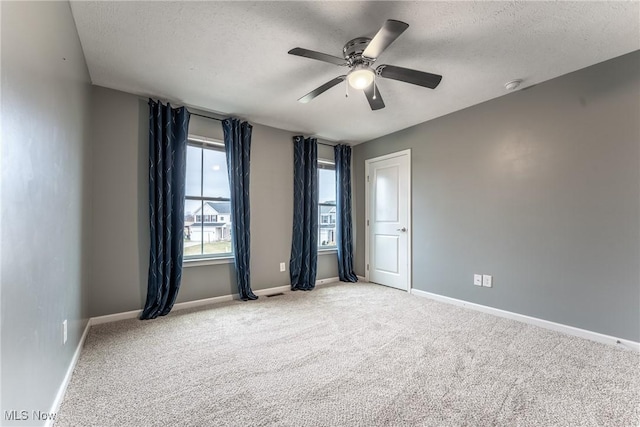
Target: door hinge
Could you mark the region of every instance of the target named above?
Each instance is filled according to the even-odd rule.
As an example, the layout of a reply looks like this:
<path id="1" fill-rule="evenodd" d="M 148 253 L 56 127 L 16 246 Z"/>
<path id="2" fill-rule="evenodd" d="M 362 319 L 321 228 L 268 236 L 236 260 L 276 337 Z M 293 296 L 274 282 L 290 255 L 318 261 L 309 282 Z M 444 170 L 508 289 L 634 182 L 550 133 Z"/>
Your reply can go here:
<path id="1" fill-rule="evenodd" d="M 367 176 L 367 182 L 371 181 L 370 180 L 369 176 Z"/>
<path id="2" fill-rule="evenodd" d="M 369 271 L 369 265 L 368 263 L 366 267 L 367 271 Z"/>
<path id="3" fill-rule="evenodd" d="M 367 219 L 366 225 L 369 226 L 369 220 Z"/>

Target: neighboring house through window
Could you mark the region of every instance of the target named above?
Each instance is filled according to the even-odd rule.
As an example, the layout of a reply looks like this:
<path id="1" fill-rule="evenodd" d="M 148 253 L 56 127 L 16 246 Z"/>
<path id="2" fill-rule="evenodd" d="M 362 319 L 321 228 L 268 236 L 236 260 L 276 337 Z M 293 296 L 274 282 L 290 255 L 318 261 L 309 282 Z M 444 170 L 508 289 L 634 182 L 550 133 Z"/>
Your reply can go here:
<path id="1" fill-rule="evenodd" d="M 334 248 L 336 245 L 336 193 L 335 166 L 332 161 L 324 160 L 319 159 L 318 162 L 318 192 L 319 196 L 318 231 L 318 245 L 320 249 L 329 248 Z"/>
<path id="2" fill-rule="evenodd" d="M 189 136 L 187 151 L 186 194 L 185 201 L 184 254 L 184 260 L 227 256 L 232 254 L 230 205 L 230 195 L 224 143 L 206 138 Z"/>

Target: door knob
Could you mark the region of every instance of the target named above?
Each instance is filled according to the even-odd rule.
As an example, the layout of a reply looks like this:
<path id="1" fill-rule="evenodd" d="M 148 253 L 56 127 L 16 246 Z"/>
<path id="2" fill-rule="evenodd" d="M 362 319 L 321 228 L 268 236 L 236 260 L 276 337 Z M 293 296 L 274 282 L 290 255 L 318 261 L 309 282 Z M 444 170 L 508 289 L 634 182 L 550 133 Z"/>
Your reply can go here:
<path id="1" fill-rule="evenodd" d="M 407 230 L 406 227 L 402 227 L 401 229 L 397 229 L 397 231 L 407 232 L 405 231 Z"/>

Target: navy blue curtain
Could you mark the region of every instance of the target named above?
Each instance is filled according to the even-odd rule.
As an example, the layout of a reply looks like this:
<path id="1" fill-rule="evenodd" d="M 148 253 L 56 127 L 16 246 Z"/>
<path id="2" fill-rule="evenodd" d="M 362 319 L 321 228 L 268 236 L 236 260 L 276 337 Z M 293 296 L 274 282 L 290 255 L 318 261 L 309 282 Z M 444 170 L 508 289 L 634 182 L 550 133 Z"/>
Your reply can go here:
<path id="1" fill-rule="evenodd" d="M 352 217 L 351 180 L 351 147 L 347 145 L 339 145 L 334 146 L 336 181 L 336 204 L 337 216 L 336 221 L 337 233 L 337 249 L 339 280 L 347 282 L 357 282 L 357 277 L 353 269 L 353 240 Z"/>
<path id="2" fill-rule="evenodd" d="M 317 141 L 314 137 L 306 139 L 302 136 L 294 136 L 294 204 L 292 245 L 290 263 L 291 290 L 312 290 L 315 286 L 317 263 L 318 215 L 318 185 L 317 162 Z"/>
<path id="3" fill-rule="evenodd" d="M 149 98 L 149 201 L 150 223 L 150 254 L 147 296 L 141 319 L 151 319 L 168 314 L 173 306 L 179 290 L 182 276 L 186 155 L 189 113 L 184 107 L 176 109 L 171 108 L 170 104 L 164 105 Z"/>
<path id="4" fill-rule="evenodd" d="M 236 278 L 240 298 L 245 301 L 259 299 L 251 290 L 250 283 L 250 161 L 252 126 L 247 122 L 241 122 L 237 119 L 229 118 L 222 122 L 229 179 L 230 191 L 232 229 L 231 234 L 234 250 Z"/>

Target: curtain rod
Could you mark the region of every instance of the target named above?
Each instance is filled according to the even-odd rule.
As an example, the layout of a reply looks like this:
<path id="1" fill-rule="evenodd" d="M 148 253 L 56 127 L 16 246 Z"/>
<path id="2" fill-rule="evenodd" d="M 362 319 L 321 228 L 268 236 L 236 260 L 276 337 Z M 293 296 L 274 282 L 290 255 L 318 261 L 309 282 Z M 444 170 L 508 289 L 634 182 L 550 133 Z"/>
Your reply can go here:
<path id="1" fill-rule="evenodd" d="M 186 110 L 192 115 L 209 119 L 218 121 L 222 121 L 226 119 L 223 119 L 207 116 L 195 113 L 190 112 L 192 111 Z M 329 146 L 333 147 L 339 144 L 334 144 L 319 142 L 316 144 Z"/>
<path id="2" fill-rule="evenodd" d="M 317 140 L 317 144 L 320 145 L 322 145 L 334 147 L 337 145 L 339 145 L 339 143 L 332 144 L 330 143 L 318 142 Z"/>
<path id="3" fill-rule="evenodd" d="M 194 113 L 188 110 L 187 111 L 192 115 L 209 119 L 218 121 L 222 121 L 226 119 L 224 119 L 207 116 L 200 114 Z"/>

